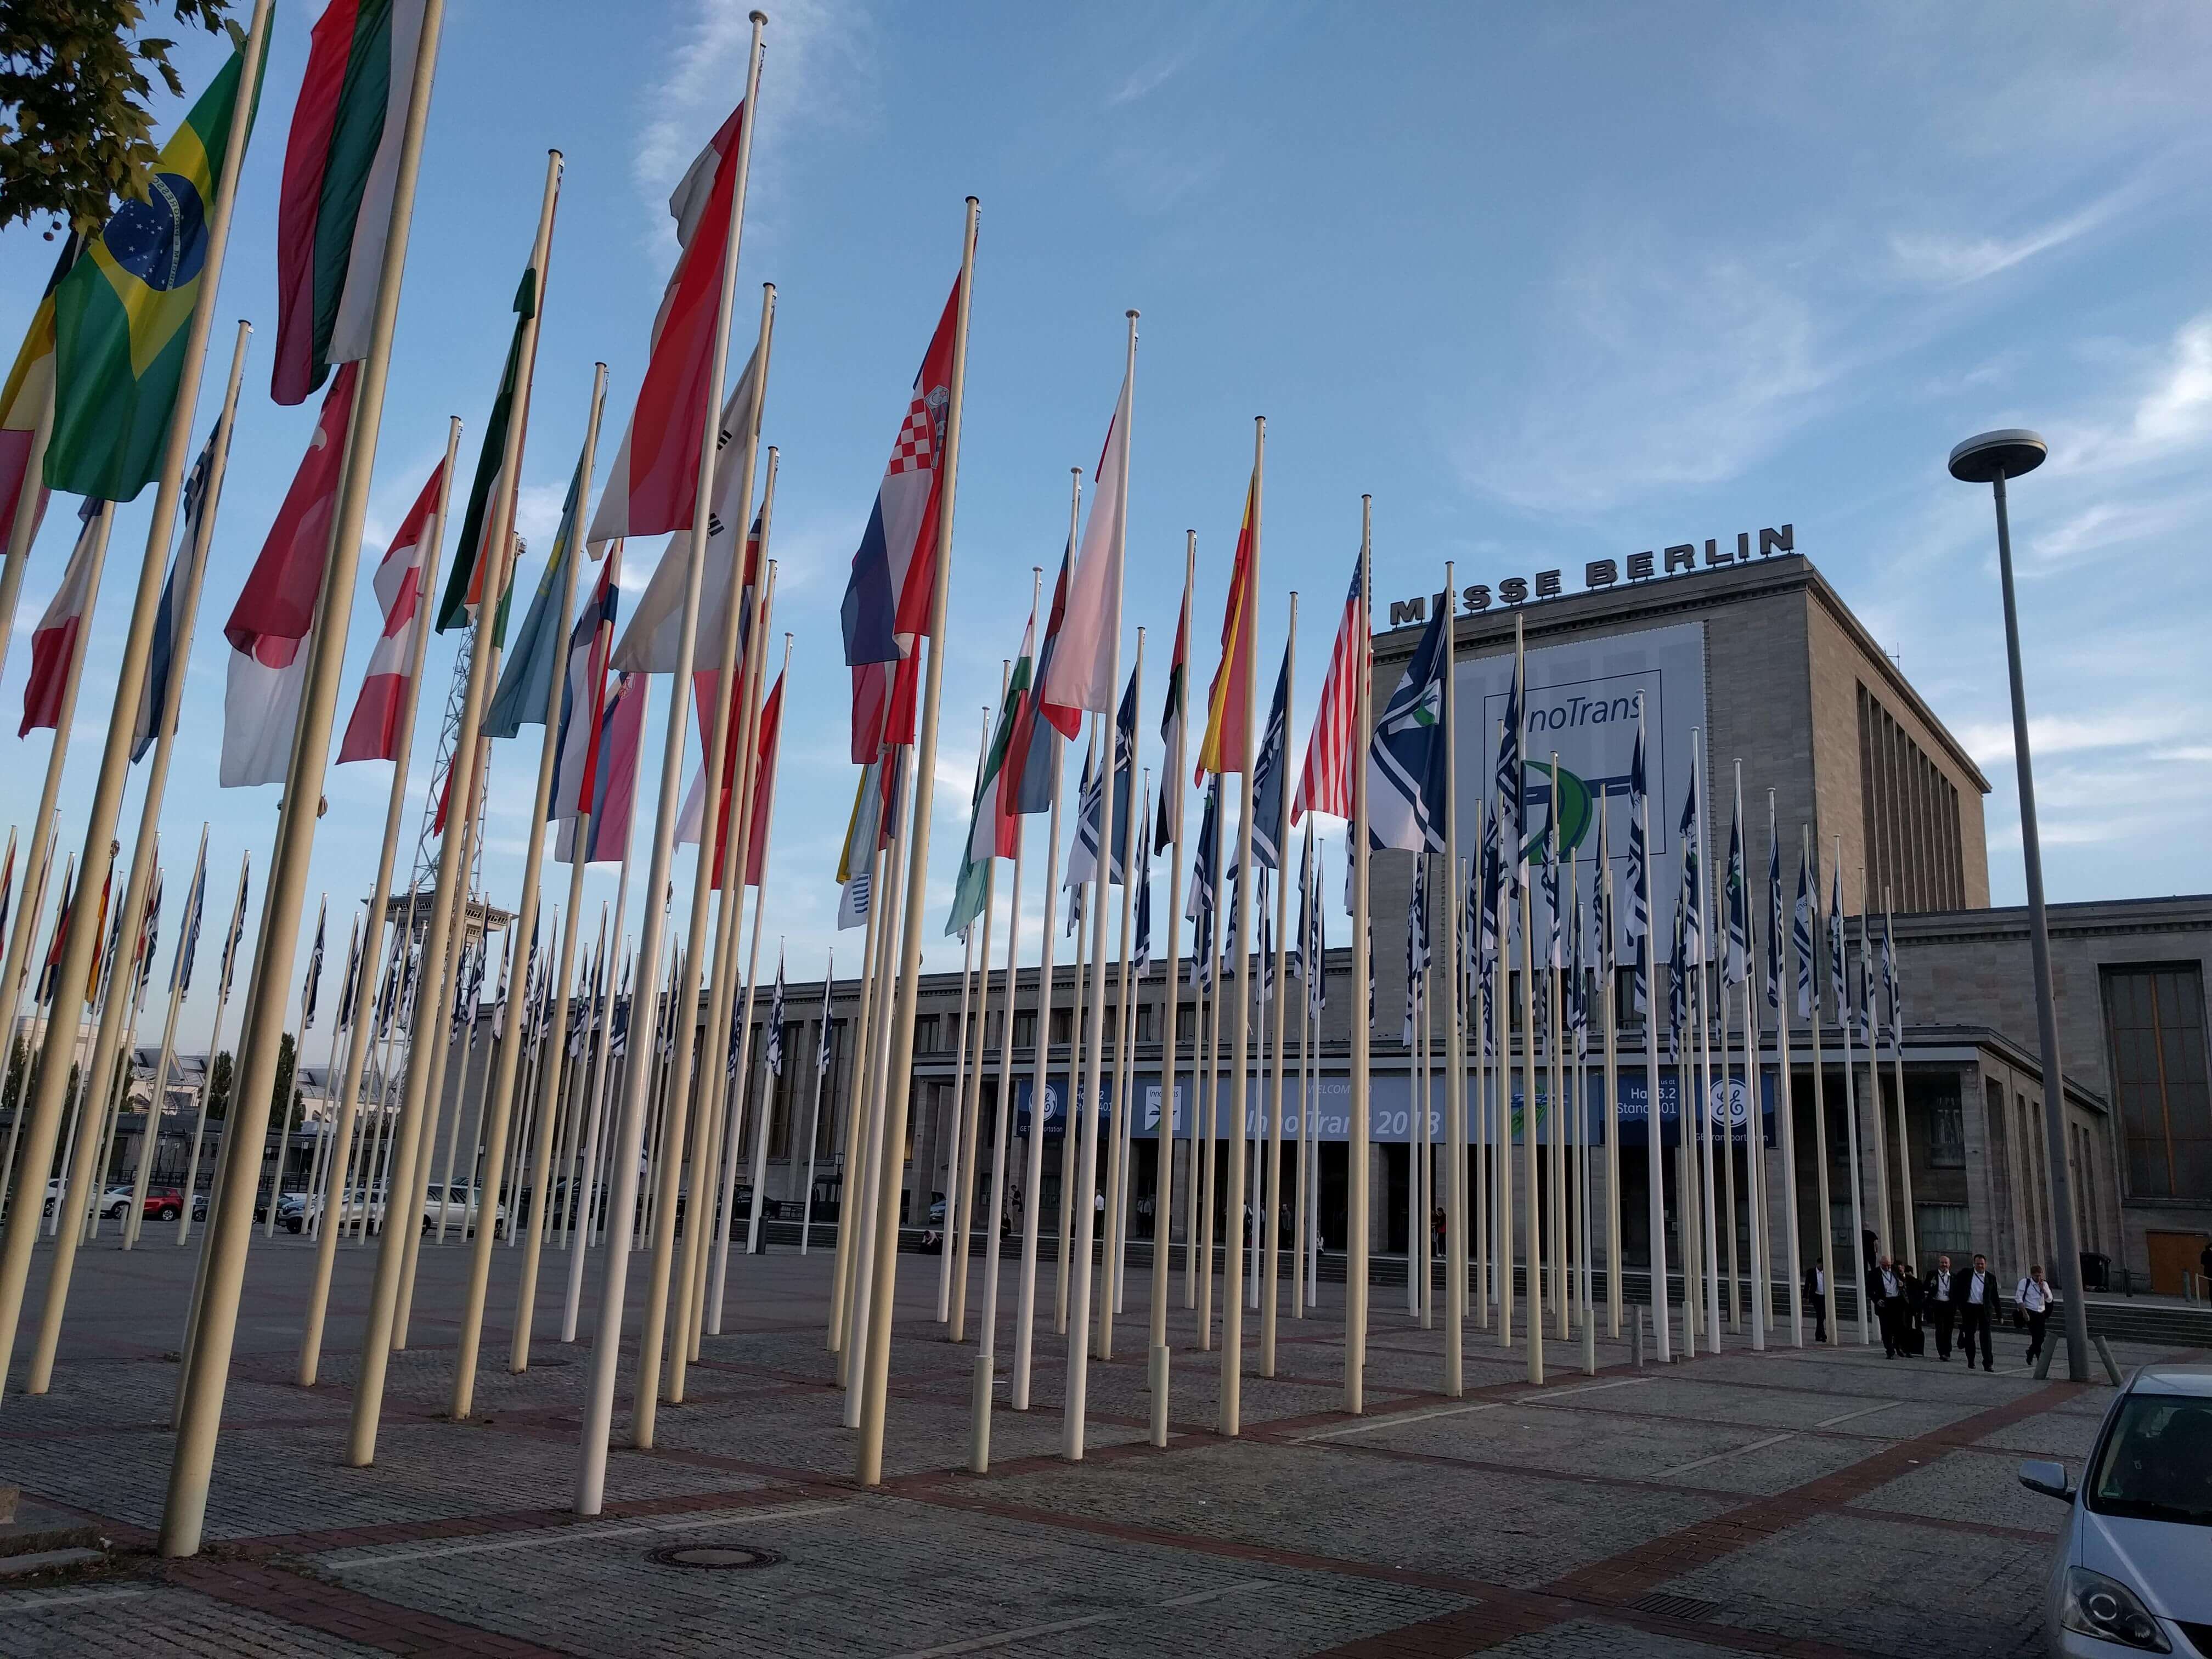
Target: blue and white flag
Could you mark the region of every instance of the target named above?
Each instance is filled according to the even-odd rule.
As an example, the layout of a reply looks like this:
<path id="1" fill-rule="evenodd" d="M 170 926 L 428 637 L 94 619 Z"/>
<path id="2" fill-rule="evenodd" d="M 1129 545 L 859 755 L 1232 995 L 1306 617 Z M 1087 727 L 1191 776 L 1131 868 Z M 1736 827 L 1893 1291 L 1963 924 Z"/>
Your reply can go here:
<path id="1" fill-rule="evenodd" d="M 1194 854 L 1191 890 L 1186 904 L 1186 916 L 1194 921 L 1193 979 L 1202 988 L 1210 988 L 1213 982 L 1218 897 L 1214 878 L 1219 836 L 1218 811 L 1218 781 L 1209 783 L 1205 797 Z"/>
<path id="2" fill-rule="evenodd" d="M 1680 1055 L 1682 1036 L 1686 1018 L 1686 996 L 1690 966 L 1685 936 L 1686 927 L 1683 893 L 1678 889 L 1674 919 L 1674 947 L 1669 977 L 1668 1050 L 1670 1060 Z"/>
<path id="3" fill-rule="evenodd" d="M 1846 1026 L 1851 1014 L 1845 957 L 1845 931 L 1839 866 L 1832 868 L 1832 884 L 1827 917 L 1829 964 L 1829 990 L 1836 1012 L 1836 1022 L 1840 1026 Z"/>
<path id="4" fill-rule="evenodd" d="M 1298 886 L 1299 905 L 1297 927 L 1287 945 L 1285 957 L 1286 973 L 1304 981 L 1305 945 L 1310 923 L 1314 844 L 1310 832 L 1302 845 Z"/>
<path id="5" fill-rule="evenodd" d="M 819 1020 L 816 1057 L 817 1073 L 825 1074 L 830 1071 L 832 1059 L 832 989 L 835 979 L 834 951 L 830 955 L 824 975 L 823 1000 Z"/>
<path id="6" fill-rule="evenodd" d="M 1644 726 L 1640 697 L 1638 731 L 1632 758 L 1628 811 L 1628 898 L 1626 919 L 1626 939 L 1633 969 L 1632 1009 L 1639 1017 L 1651 1012 L 1651 864 L 1645 826 L 1649 813 Z"/>
<path id="7" fill-rule="evenodd" d="M 1765 1001 L 1770 1009 L 1779 1012 L 1784 980 L 1784 913 L 1778 835 L 1778 829 L 1771 829 L 1767 903 L 1768 924 L 1764 956 Z"/>
<path id="8" fill-rule="evenodd" d="M 1743 836 L 1740 816 L 1731 823 L 1724 876 L 1725 930 L 1722 968 L 1723 983 L 1729 988 L 1744 983 L 1748 975 L 1749 943 Z"/>
<path id="9" fill-rule="evenodd" d="M 1079 787 L 1077 823 L 1062 884 L 1065 889 L 1077 890 L 1091 883 L 1096 878 L 1103 793 L 1094 757 L 1088 752 Z M 1071 905 L 1069 932 L 1081 915 L 1079 906 Z"/>
<path id="10" fill-rule="evenodd" d="M 1432 963 L 1432 955 L 1427 898 L 1427 856 L 1416 855 L 1408 909 L 1407 1005 L 1401 1041 L 1405 1047 L 1413 1048 L 1423 1014 L 1425 980 Z"/>
<path id="11" fill-rule="evenodd" d="M 1504 853 L 1504 817 L 1499 800 L 1493 796 L 1485 819 L 1481 848 L 1480 908 L 1477 924 L 1477 973 L 1482 1052 L 1486 1057 L 1495 1053 L 1493 1036 L 1498 961 L 1501 949 L 1500 914 L 1505 882 L 1510 878 Z"/>
<path id="12" fill-rule="evenodd" d="M 172 967 L 172 989 L 188 996 L 191 977 L 202 925 L 205 890 L 205 848 L 203 842 L 191 888 L 186 898 L 184 927 Z"/>
<path id="13" fill-rule="evenodd" d="M 362 956 L 368 942 L 363 938 L 358 918 L 353 927 L 348 963 L 336 1016 L 337 1031 L 343 1033 L 350 1028 L 353 1007 L 359 988 Z"/>
<path id="14" fill-rule="evenodd" d="M 783 1066 L 784 1027 L 786 1019 L 786 988 L 783 952 L 780 945 L 776 975 L 774 984 L 765 1040 L 765 1060 L 771 1073 L 781 1078 Z"/>
<path id="15" fill-rule="evenodd" d="M 1801 850 L 1801 861 L 1794 908 L 1791 940 L 1796 963 L 1796 999 L 1797 1018 L 1808 1020 L 1816 1018 L 1815 968 L 1815 935 L 1818 927 L 1817 908 L 1808 853 Z"/>
<path id="16" fill-rule="evenodd" d="M 1682 863 L 1681 891 L 1684 911 L 1683 944 L 1692 960 L 1701 964 L 1705 959 L 1705 892 L 1702 866 L 1703 836 L 1699 757 L 1693 746 L 1691 760 L 1690 778 L 1682 815 L 1678 826 L 1678 841 Z"/>
<path id="17" fill-rule="evenodd" d="M 1136 854 L 1138 870 L 1133 922 L 1135 932 L 1132 958 L 1133 971 L 1140 977 L 1152 964 L 1152 838 L 1154 828 L 1150 781 L 1148 778 L 1136 828 L 1138 841 Z"/>
<path id="18" fill-rule="evenodd" d="M 1435 608 L 1397 687 L 1378 716 L 1366 759 L 1370 847 L 1415 852 L 1442 851 L 1447 737 L 1443 731 L 1443 678 L 1449 667 L 1449 622 L 1452 605 L 1448 602 Z"/>
<path id="19" fill-rule="evenodd" d="M 143 911 L 137 951 L 135 994 L 138 1012 L 143 1012 L 155 957 L 158 946 L 159 921 L 164 894 L 164 872 L 157 865 Z"/>
<path id="20" fill-rule="evenodd" d="M 1314 848 L 1314 874 L 1309 890 L 1305 952 L 1308 1012 L 1317 1022 L 1327 1004 L 1325 923 L 1324 911 L 1318 896 L 1325 877 L 1324 856 L 1317 845 Z"/>
<path id="21" fill-rule="evenodd" d="M 326 893 L 319 904 L 318 923 L 303 981 L 301 993 L 302 1030 L 313 1030 L 319 997 L 319 982 L 325 953 L 325 929 L 326 916 L 327 897 Z"/>
<path id="22" fill-rule="evenodd" d="M 1589 1023 L 1583 902 L 1578 894 L 1572 902 L 1566 1011 L 1568 1027 L 1573 1038 L 1577 1058 L 1588 1056 Z"/>
<path id="23" fill-rule="evenodd" d="M 1547 921 L 1547 932 L 1545 964 L 1554 971 L 1564 967 L 1562 944 L 1561 873 L 1556 838 L 1548 824 L 1540 846 L 1540 892 Z M 1553 796 L 1555 804 L 1559 792 L 1555 777 Z"/>
<path id="24" fill-rule="evenodd" d="M 189 645 L 190 617 L 186 612 L 197 585 L 188 567 L 198 538 L 200 520 L 207 504 L 207 484 L 222 422 L 220 419 L 208 438 L 185 484 L 183 534 L 165 580 L 133 727 L 130 759 L 135 764 L 155 742 L 157 714 L 167 702 L 172 677 L 178 672 Z M 180 586 L 179 573 L 186 578 Z"/>
<path id="25" fill-rule="evenodd" d="M 240 877 L 228 939 L 223 953 L 218 996 L 219 1005 L 226 1003 L 230 991 L 238 950 L 242 939 L 250 878 L 250 849 L 242 858 Z"/>
<path id="26" fill-rule="evenodd" d="M 1890 1042 L 1894 1051 L 1901 1053 L 1905 1020 L 1901 980 L 1899 975 L 1892 920 L 1886 912 L 1881 951 L 1881 966 L 1882 981 L 1889 1013 Z"/>
<path id="27" fill-rule="evenodd" d="M 1516 650 L 1514 672 L 1500 732 L 1492 797 L 1498 816 L 1498 828 L 1502 847 L 1510 853 L 1510 861 L 1501 864 L 1499 881 L 1501 890 L 1517 892 L 1525 878 L 1523 839 L 1526 814 L 1524 769 L 1521 751 L 1521 731 L 1525 698 L 1525 664 Z"/>
<path id="28" fill-rule="evenodd" d="M 1285 790 L 1287 710 L 1289 692 L 1290 651 L 1286 646 L 1253 776 L 1254 817 L 1252 839 L 1255 866 L 1267 871 L 1279 867 L 1280 847 L 1287 829 L 1284 812 L 1289 793 Z"/>

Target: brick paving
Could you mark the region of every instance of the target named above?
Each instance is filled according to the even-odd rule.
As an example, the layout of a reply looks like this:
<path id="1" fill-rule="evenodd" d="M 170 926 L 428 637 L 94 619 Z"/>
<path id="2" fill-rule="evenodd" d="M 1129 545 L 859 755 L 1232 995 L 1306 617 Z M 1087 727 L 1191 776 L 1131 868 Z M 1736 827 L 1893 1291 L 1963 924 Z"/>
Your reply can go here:
<path id="1" fill-rule="evenodd" d="M 951 1345 L 933 1322 L 936 1261 L 903 1257 L 883 1489 L 861 1492 L 820 1322 L 830 1255 L 738 1261 L 725 1335 L 707 1339 L 682 1405 L 662 1407 L 653 1451 L 629 1449 L 620 1410 L 602 1515 L 569 1512 L 599 1262 L 592 1261 L 580 1344 L 557 1339 L 566 1259 L 550 1253 L 530 1369 L 508 1375 L 505 1304 L 518 1257 L 499 1252 L 473 1420 L 446 1419 L 465 1250 L 426 1247 L 410 1348 L 392 1359 L 374 1466 L 349 1469 L 342 1456 L 372 1255 L 343 1249 L 319 1385 L 293 1382 L 307 1249 L 256 1244 L 201 1558 L 162 1563 L 151 1552 L 166 1483 L 188 1251 L 88 1249 L 52 1391 L 0 1401 L 0 1481 L 99 1524 L 116 1546 L 106 1563 L 0 1589 L 0 1657 L 71 1655 L 116 1644 L 153 1655 L 1102 1655 L 1144 1650 L 1216 1655 L 1693 1659 L 1744 1652 L 1823 1659 L 1944 1650 L 1972 1659 L 2035 1650 L 2038 1585 L 2062 1510 L 2017 1486 L 2019 1458 L 2083 1455 L 2108 1393 L 2027 1376 L 2011 1339 L 1995 1376 L 1861 1350 L 1728 1352 L 1639 1373 L 1624 1345 L 1601 1341 L 1592 1376 L 1576 1344 L 1548 1343 L 1547 1383 L 1528 1385 L 1523 1356 L 1469 1325 L 1463 1397 L 1441 1395 L 1441 1332 L 1419 1330 L 1386 1286 L 1375 1297 L 1366 1418 L 1341 1416 L 1339 1287 L 1311 1319 L 1281 1322 L 1276 1377 L 1257 1377 L 1256 1320 L 1248 1316 L 1241 1439 L 1216 1435 L 1220 1353 L 1200 1352 L 1176 1275 L 1170 1444 L 1146 1445 L 1146 1276 L 1133 1274 L 1112 1362 L 1091 1363 L 1086 1459 L 1060 1457 L 1066 1342 L 1051 1333 L 1047 1278 L 1030 1412 L 1006 1408 L 1013 1280 L 1004 1287 L 992 1474 L 964 1474 L 974 1343 Z M 651 1559 L 684 1544 L 766 1551 L 766 1565 L 704 1571 Z M 2168 1354 L 2116 1346 L 2123 1365 Z"/>

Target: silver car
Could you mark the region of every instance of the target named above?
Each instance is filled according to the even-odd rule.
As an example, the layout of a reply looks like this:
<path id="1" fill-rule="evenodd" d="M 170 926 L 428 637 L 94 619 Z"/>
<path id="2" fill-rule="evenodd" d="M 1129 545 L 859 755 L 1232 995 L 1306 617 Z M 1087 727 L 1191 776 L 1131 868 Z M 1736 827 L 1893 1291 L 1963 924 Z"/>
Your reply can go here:
<path id="1" fill-rule="evenodd" d="M 2155 1653 L 2212 1659 L 2212 1367 L 2158 1365 L 2140 1369 L 2115 1398 L 2104 1419 L 2078 1489 L 2069 1482 L 2063 1462 L 2027 1462 L 2018 1471 L 2024 1486 L 2070 1504 L 2045 1596 L 2050 1651 L 2074 1659 L 2108 1659 L 2124 1654 Z"/>

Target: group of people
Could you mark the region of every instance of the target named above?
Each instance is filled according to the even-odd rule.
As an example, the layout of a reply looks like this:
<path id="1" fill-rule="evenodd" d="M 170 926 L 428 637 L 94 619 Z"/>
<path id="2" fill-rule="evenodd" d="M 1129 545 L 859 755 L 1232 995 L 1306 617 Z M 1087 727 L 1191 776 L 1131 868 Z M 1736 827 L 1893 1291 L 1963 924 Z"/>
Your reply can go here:
<path id="1" fill-rule="evenodd" d="M 1887 1358 L 1925 1357 L 1928 1333 L 1932 1328 L 1938 1359 L 1948 1363 L 1955 1339 L 1971 1371 L 1978 1358 L 1984 1371 L 1993 1370 L 1993 1318 L 2001 1299 L 1998 1284 L 1984 1255 L 1975 1254 L 1968 1271 L 1954 1272 L 1949 1255 L 1940 1255 L 1933 1272 L 1921 1276 L 1911 1265 L 1870 1250 L 1863 1291 L 1875 1314 Z M 2042 1353 L 2050 1312 L 2057 1299 L 2040 1264 L 2034 1264 L 2014 1288 L 2014 1319 L 2029 1335 L 2025 1363 L 2033 1365 Z M 1816 1342 L 1827 1343 L 1825 1270 L 1817 1261 L 1806 1269 L 1802 1288 L 1805 1303 L 1814 1316 Z"/>

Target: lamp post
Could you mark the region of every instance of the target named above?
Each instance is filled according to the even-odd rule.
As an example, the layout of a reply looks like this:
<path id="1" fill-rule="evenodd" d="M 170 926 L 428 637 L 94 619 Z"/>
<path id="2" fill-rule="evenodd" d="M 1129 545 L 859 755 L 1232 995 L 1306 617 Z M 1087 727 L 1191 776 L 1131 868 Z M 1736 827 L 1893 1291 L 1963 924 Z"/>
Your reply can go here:
<path id="1" fill-rule="evenodd" d="M 2081 1292 L 2077 1225 L 2065 1151 L 2067 1140 L 2063 1092 L 2049 950 L 2046 914 L 2023 682 L 2007 505 L 2007 478 L 2032 471 L 2047 458 L 2046 444 L 2038 434 L 2026 429 L 2002 429 L 1979 434 L 1957 445 L 1948 454 L 1948 471 L 1962 483 L 1989 483 L 1993 489 L 2028 910 L 2028 927 L 2038 1019 L 2055 1252 L 2051 1275 L 2062 1298 L 2069 1377 L 2077 1382 L 2089 1380 L 2087 1318 Z"/>

